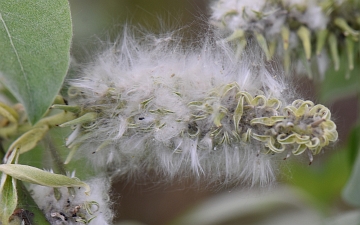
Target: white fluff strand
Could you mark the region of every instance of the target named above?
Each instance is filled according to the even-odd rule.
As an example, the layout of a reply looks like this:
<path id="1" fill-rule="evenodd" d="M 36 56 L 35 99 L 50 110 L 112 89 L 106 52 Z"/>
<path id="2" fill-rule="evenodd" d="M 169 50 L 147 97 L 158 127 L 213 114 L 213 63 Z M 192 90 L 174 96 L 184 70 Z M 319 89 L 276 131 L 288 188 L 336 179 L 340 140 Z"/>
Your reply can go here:
<path id="1" fill-rule="evenodd" d="M 313 136 L 290 142 L 285 137 L 304 135 L 310 132 L 297 134 L 292 127 L 297 126 L 297 114 L 292 116 L 288 113 L 283 115 L 284 107 L 290 104 L 293 97 L 291 89 L 282 79 L 282 73 L 272 68 L 274 62 L 266 63 L 258 46 L 250 44 L 239 60 L 229 45 L 221 41 L 205 39 L 199 47 L 182 47 L 180 39 L 172 35 L 161 39 L 152 38 L 141 40 L 135 38 L 126 31 L 122 39 L 99 55 L 95 60 L 84 67 L 81 72 L 79 78 L 70 81 L 69 96 L 71 104 L 80 106 L 82 118 L 91 118 L 90 121 L 83 122 L 79 133 L 72 145 L 80 145 L 80 155 L 90 158 L 93 165 L 102 168 L 112 168 L 119 175 L 125 175 L 131 178 L 141 176 L 151 171 L 169 181 L 180 177 L 193 177 L 209 183 L 226 185 L 240 183 L 265 186 L 275 180 L 274 164 L 290 151 L 300 154 L 308 148 L 315 153 L 323 143 L 313 146 Z M 306 107 L 310 109 L 301 112 L 307 114 L 313 105 L 299 100 L 290 108 Z M 310 123 L 318 120 L 319 115 L 312 118 L 300 123 Z M 326 135 L 320 127 L 315 135 Z"/>

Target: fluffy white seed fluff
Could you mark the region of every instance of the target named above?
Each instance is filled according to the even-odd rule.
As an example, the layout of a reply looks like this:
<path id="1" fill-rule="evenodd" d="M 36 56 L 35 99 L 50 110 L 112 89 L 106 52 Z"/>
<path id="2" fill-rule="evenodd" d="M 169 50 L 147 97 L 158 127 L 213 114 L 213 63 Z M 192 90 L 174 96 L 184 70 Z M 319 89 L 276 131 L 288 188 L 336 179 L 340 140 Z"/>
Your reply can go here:
<path id="1" fill-rule="evenodd" d="M 281 29 L 283 26 L 288 27 L 294 20 L 315 32 L 321 30 L 326 29 L 329 21 L 329 17 L 324 12 L 319 2 L 315 0 L 301 1 L 296 0 L 270 1 L 257 0 L 255 1 L 229 0 L 219 0 L 213 2 L 211 9 L 211 21 L 227 33 L 239 30 L 243 30 L 251 33 L 256 32 L 263 34 L 267 39 L 268 41 L 281 39 Z M 298 38 L 296 34 L 296 30 L 291 30 L 293 38 L 290 38 L 289 43 L 291 49 L 297 46 Z"/>
<path id="2" fill-rule="evenodd" d="M 69 80 L 70 104 L 80 105 L 83 111 L 98 112 L 97 119 L 92 123 L 78 126 L 71 137 L 69 145 L 76 146 L 80 144 L 78 155 L 88 157 L 94 166 L 112 168 L 116 174 L 127 176 L 131 179 L 146 176 L 147 172 L 152 172 L 169 181 L 176 178 L 193 177 L 210 183 L 224 185 L 240 183 L 267 185 L 275 180 L 276 169 L 273 164 L 285 157 L 264 153 L 264 145 L 253 140 L 228 144 L 224 143 L 214 146 L 209 134 L 200 135 L 196 138 L 189 137 L 188 130 L 209 130 L 216 119 L 210 116 L 197 124 L 198 128 L 194 128 L 190 121 L 191 113 L 189 105 L 208 98 L 214 109 L 221 104 L 234 104 L 230 98 L 225 103 L 211 97 L 212 93 L 220 92 L 219 88 L 236 82 L 241 92 L 245 91 L 254 96 L 263 94 L 267 98 L 276 98 L 286 105 L 292 97 L 279 71 L 274 68 L 274 62 L 265 64 L 260 48 L 256 46 L 250 47 L 242 56 L 240 60 L 235 57 L 232 47 L 220 41 L 204 40 L 194 47 L 183 47 L 180 39 L 171 34 L 166 38 L 137 39 L 126 31 L 123 38 L 100 54 L 83 68 L 78 79 Z M 230 121 L 222 121 L 222 129 L 232 125 Z"/>
<path id="3" fill-rule="evenodd" d="M 304 1 L 289 0 L 283 1 L 273 1 L 269 2 L 262 0 L 251 1 L 235 0 L 218 0 L 213 3 L 211 8 L 212 12 L 211 16 L 211 20 L 217 23 L 217 25 L 222 26 L 230 31 L 234 31 L 240 29 L 266 33 L 264 34 L 268 36 L 281 33 L 281 26 L 287 23 L 286 18 L 291 19 L 295 18 L 301 23 L 316 31 L 317 30 L 325 29 L 329 20 L 328 16 L 326 16 L 318 2 L 314 0 Z"/>
<path id="4" fill-rule="evenodd" d="M 278 38 L 277 35 L 279 35 L 282 27 L 286 22 L 287 11 L 280 7 L 279 3 L 260 0 L 253 1 L 231 0 L 220 0 L 218 1 L 214 1 L 211 7 L 211 20 L 213 24 L 227 32 L 233 32 L 239 30 L 254 32 L 258 32 L 263 34 L 270 39 Z"/>
<path id="5" fill-rule="evenodd" d="M 100 225 L 98 224 L 105 225 L 112 224 L 113 213 L 110 208 L 110 200 L 109 195 L 110 187 L 110 183 L 107 179 L 101 178 L 94 178 L 86 182 L 90 186 L 91 190 L 90 195 L 86 195 L 83 189 L 74 188 L 70 189 L 64 187 L 55 189 L 51 187 L 36 185 L 30 185 L 30 191 L 33 198 L 48 220 L 53 225 L 74 225 L 79 224 Z"/>
<path id="6" fill-rule="evenodd" d="M 325 14 L 321 6 L 317 0 L 299 1 L 290 0 L 288 1 L 283 1 L 284 5 L 289 9 L 289 17 L 294 17 L 300 22 L 304 24 L 312 30 L 317 31 L 317 30 L 321 30 L 326 28 L 329 21 L 329 17 Z"/>
<path id="7" fill-rule="evenodd" d="M 251 21 L 258 19 L 256 12 L 263 12 L 266 2 L 265 0 L 221 0 L 214 3 L 212 7 L 213 12 L 212 15 L 212 19 L 215 21 L 223 21 L 228 29 L 234 30 L 250 26 Z"/>

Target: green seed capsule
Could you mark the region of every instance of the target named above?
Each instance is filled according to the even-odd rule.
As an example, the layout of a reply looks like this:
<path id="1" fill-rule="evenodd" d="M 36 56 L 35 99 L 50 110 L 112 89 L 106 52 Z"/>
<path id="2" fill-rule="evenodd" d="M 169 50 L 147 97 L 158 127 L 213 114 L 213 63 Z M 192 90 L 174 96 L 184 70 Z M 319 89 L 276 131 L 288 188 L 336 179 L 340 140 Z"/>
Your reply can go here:
<path id="1" fill-rule="evenodd" d="M 308 60 L 310 60 L 311 56 L 311 34 L 309 30 L 309 29 L 304 26 L 302 26 L 298 29 L 297 33 L 302 42 L 304 49 L 307 61 Z"/>

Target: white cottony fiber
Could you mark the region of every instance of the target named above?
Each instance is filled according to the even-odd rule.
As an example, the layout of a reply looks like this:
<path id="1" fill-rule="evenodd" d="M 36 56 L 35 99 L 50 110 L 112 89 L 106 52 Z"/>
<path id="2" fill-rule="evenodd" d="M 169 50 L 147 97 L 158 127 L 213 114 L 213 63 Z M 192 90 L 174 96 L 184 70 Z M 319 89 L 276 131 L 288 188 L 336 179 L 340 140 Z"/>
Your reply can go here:
<path id="1" fill-rule="evenodd" d="M 70 104 L 80 105 L 84 112 L 98 112 L 96 121 L 82 126 L 82 135 L 87 135 L 85 139 L 78 137 L 78 141 L 81 145 L 78 155 L 89 158 L 95 167 L 113 169 L 114 173 L 132 178 L 146 176 L 147 172 L 153 172 L 169 182 L 176 178 L 193 177 L 199 180 L 224 185 L 242 183 L 253 185 L 267 185 L 275 180 L 274 164 L 280 158 L 264 152 L 264 146 L 253 140 L 247 142 L 233 141 L 234 137 L 230 135 L 228 141 L 222 142 L 212 136 L 217 118 L 221 113 L 222 107 L 235 108 L 237 104 L 233 98 L 238 91 L 245 91 L 253 96 L 263 95 L 267 98 L 276 98 L 286 104 L 293 98 L 290 90 L 282 79 L 282 73 L 272 68 L 273 62 L 265 64 L 259 47 L 254 46 L 245 51 L 240 60 L 236 58 L 231 47 L 218 40 L 205 39 L 195 47 L 183 47 L 181 39 L 171 34 L 165 39 L 150 38 L 146 39 L 137 39 L 127 31 L 119 41 L 98 55 L 93 61 L 82 68 L 79 77 L 69 81 L 71 93 L 78 93 L 70 95 Z M 219 126 L 226 134 L 231 134 L 234 121 L 229 117 L 223 117 Z M 239 89 L 232 89 L 228 97 L 221 97 L 220 93 L 230 84 L 236 83 Z M 194 121 L 195 116 L 203 117 Z M 227 114 L 232 117 L 228 109 Z M 101 144 L 101 149 L 96 151 Z M 204 102 L 202 106 L 198 102 Z"/>
<path id="2" fill-rule="evenodd" d="M 253 20 L 257 20 L 256 12 L 262 12 L 266 2 L 265 0 L 221 0 L 215 2 L 212 6 L 213 13 L 212 14 L 212 19 L 216 21 L 224 21 L 225 25 L 232 30 L 235 30 L 241 28 L 248 27 L 250 22 Z"/>
<path id="3" fill-rule="evenodd" d="M 53 225 L 74 225 L 79 224 L 100 225 L 98 224 L 105 225 L 112 224 L 113 213 L 110 208 L 111 203 L 109 195 L 110 185 L 109 179 L 101 178 L 94 178 L 86 182 L 90 186 L 91 190 L 90 195 L 86 195 L 83 189 L 74 188 L 70 189 L 65 187 L 59 188 L 55 188 L 37 185 L 30 185 L 30 193 L 40 209 L 41 209 L 49 222 Z M 84 223 L 84 221 L 90 221 L 90 223 Z M 86 210 L 87 206 L 90 211 Z M 82 219 L 83 223 L 79 223 Z"/>

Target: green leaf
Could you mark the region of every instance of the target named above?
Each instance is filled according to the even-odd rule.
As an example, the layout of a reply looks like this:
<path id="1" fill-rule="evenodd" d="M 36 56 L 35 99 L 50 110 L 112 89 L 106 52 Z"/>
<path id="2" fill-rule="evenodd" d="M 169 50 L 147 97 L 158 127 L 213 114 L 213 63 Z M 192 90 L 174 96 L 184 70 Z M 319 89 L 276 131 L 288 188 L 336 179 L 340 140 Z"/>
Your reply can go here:
<path id="1" fill-rule="evenodd" d="M 52 187 L 85 187 L 85 192 L 87 195 L 90 191 L 90 187 L 85 183 L 76 178 L 71 178 L 66 176 L 45 171 L 41 170 L 37 168 L 25 165 L 13 164 L 0 164 L 0 171 L 9 175 L 19 180 L 35 184 Z"/>
<path id="2" fill-rule="evenodd" d="M 244 224 L 259 225 L 265 225 L 274 224 L 278 225 L 299 224 L 318 224 L 320 220 L 320 216 L 308 205 L 304 204 L 303 199 L 307 199 L 307 196 L 298 191 L 287 188 L 277 187 L 277 189 L 271 190 L 271 192 L 248 191 L 246 192 L 233 192 L 220 195 L 201 204 L 175 220 L 169 224 L 174 225 L 192 224 L 201 225 L 226 225 Z"/>
<path id="3" fill-rule="evenodd" d="M 17 188 L 18 200 L 17 209 L 21 209 L 26 213 L 31 215 L 27 218 L 31 224 L 47 225 L 51 225 L 50 224 L 47 220 L 44 214 L 39 208 L 21 181 L 17 180 Z"/>
<path id="4" fill-rule="evenodd" d="M 348 145 L 349 160 L 350 168 L 351 168 L 354 166 L 357 155 L 359 153 L 360 149 L 360 124 L 353 128 L 349 136 Z"/>
<path id="5" fill-rule="evenodd" d="M 360 188 L 360 154 L 357 154 L 356 160 L 354 165 L 352 169 L 352 173 L 342 193 L 343 199 L 348 203 L 354 206 L 360 207 L 360 196 L 359 192 Z M 360 150 L 359 145 L 356 147 L 358 147 L 357 151 L 359 152 Z"/>
<path id="6" fill-rule="evenodd" d="M 2 174 L 1 180 L 0 193 L 0 215 L 1 221 L 3 225 L 7 225 L 10 217 L 13 213 L 16 208 L 17 204 L 18 198 L 16 190 L 16 180 L 13 178 L 5 174 Z"/>
<path id="7" fill-rule="evenodd" d="M 69 56 L 72 33 L 71 21 L 69 5 L 67 0 L 23 0 L 19 1 L 3 0 L 0 4 L 0 75 L 1 80 L 18 100 L 25 106 L 30 122 L 34 124 L 41 118 L 51 104 L 61 87 L 69 65 Z"/>

